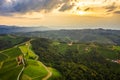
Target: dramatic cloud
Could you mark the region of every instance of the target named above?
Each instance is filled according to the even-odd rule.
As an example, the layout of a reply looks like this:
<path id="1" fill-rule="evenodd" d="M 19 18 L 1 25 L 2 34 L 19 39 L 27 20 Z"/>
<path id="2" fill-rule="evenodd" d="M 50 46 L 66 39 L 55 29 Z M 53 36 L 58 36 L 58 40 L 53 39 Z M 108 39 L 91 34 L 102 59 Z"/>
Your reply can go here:
<path id="1" fill-rule="evenodd" d="M 42 11 L 49 12 L 55 9 L 58 9 L 58 12 L 63 12 L 68 11 L 68 10 L 72 12 L 79 13 L 79 10 L 81 14 L 81 11 L 86 12 L 96 12 L 97 10 L 97 14 L 98 12 L 99 14 L 98 9 L 100 9 L 100 12 L 103 8 L 106 12 L 107 14 L 107 12 L 111 13 L 109 12 L 113 13 L 118 10 L 120 4 L 120 0 L 0 0 L 0 15 L 13 15 L 17 13 L 22 14 L 20 13 L 34 12 L 38 12 Z"/>
<path id="2" fill-rule="evenodd" d="M 117 7 L 115 2 L 113 2 L 112 5 L 110 5 L 106 7 L 108 13 L 109 12 L 114 11 Z"/>
<path id="3" fill-rule="evenodd" d="M 65 3 L 60 9 L 59 11 L 64 11 L 72 9 L 72 7 L 75 5 L 71 5 L 67 3 Z"/>
<path id="4" fill-rule="evenodd" d="M 14 13 L 22 13 L 32 11 L 36 11 L 45 10 L 49 11 L 55 8 L 59 5 L 63 3 L 63 2 L 67 2 L 66 1 L 58 0 L 0 0 L 0 13 L 3 14 L 9 13 L 7 14 Z"/>
<path id="5" fill-rule="evenodd" d="M 113 13 L 120 14 L 120 11 L 116 11 Z"/>

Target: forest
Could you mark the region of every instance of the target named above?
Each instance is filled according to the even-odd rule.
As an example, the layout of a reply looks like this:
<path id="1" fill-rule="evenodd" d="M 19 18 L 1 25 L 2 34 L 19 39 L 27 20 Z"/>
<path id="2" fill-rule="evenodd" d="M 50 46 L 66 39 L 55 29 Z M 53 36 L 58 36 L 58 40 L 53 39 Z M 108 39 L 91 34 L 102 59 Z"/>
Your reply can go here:
<path id="1" fill-rule="evenodd" d="M 120 59 L 120 53 L 118 49 L 113 49 L 113 45 L 109 45 L 93 43 L 73 43 L 73 45 L 71 46 L 67 46 L 69 45 L 65 42 L 60 42 L 54 41 L 47 39 L 43 38 L 39 38 L 33 41 L 32 40 L 33 49 L 35 52 L 40 58 L 39 60 L 43 62 L 46 65 L 54 68 L 58 70 L 62 74 L 62 80 L 118 80 L 120 79 L 120 64 L 115 63 L 111 62 L 111 60 L 115 60 Z M 61 79 L 57 79 L 60 80 L 61 80 Z"/>

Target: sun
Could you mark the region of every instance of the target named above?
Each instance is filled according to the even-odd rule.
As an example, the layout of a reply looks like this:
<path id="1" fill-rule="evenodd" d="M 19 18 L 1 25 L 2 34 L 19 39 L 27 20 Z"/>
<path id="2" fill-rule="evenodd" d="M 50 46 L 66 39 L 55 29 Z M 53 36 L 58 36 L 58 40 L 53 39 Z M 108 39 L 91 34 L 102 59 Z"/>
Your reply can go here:
<path id="1" fill-rule="evenodd" d="M 7 3 L 13 2 L 10 0 L 6 0 Z"/>
<path id="2" fill-rule="evenodd" d="M 86 15 L 86 12 L 84 11 L 78 11 L 77 14 L 80 15 Z"/>
<path id="3" fill-rule="evenodd" d="M 90 14 L 89 13 L 85 11 L 73 11 L 73 14 L 83 16 Z"/>

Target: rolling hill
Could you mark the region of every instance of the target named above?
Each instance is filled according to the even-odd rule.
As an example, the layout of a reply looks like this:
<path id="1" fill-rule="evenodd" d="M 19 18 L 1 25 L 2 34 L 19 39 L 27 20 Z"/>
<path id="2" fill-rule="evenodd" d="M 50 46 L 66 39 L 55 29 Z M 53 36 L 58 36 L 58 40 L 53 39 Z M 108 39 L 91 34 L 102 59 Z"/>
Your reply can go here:
<path id="1" fill-rule="evenodd" d="M 20 44 L 8 49 L 6 49 L 2 51 L 0 51 L 0 80 L 10 80 L 8 79 L 15 80 L 46 80 L 53 77 L 53 78 L 56 77 L 60 77 L 60 73 L 56 70 L 54 68 L 45 66 L 42 62 L 38 61 L 38 57 L 39 58 L 34 52 L 31 47 L 32 47 L 30 43 L 31 40 Z M 54 74 L 58 74 L 59 75 L 54 75 Z"/>
<path id="2" fill-rule="evenodd" d="M 90 30 L 86 29 L 84 30 L 62 30 L 54 31 L 56 30 L 50 31 L 29 32 L 24 33 L 6 34 L 4 34 L 0 35 L 0 51 L 0 80 L 10 80 L 8 79 L 17 80 L 118 80 L 120 79 L 119 74 L 120 76 L 120 48 L 119 41 L 120 37 L 119 30 L 106 30 L 100 29 Z"/>
<path id="3" fill-rule="evenodd" d="M 119 63 L 120 57 L 120 46 L 104 44 L 90 43 L 72 43 L 72 45 L 69 45 L 69 42 L 65 42 L 53 41 L 48 39 L 42 38 L 31 41 L 33 48 L 33 49 L 37 55 L 41 57 L 42 58 L 38 59 L 48 66 L 53 67 L 59 71 L 62 75 L 62 79 L 57 79 L 60 80 L 119 80 L 120 78 L 118 75 L 120 75 L 120 61 Z M 57 80 L 56 78 L 55 80 Z"/>
<path id="4" fill-rule="evenodd" d="M 60 30 L 44 31 L 39 31 L 35 32 L 21 33 L 17 35 L 21 35 L 21 36 L 23 35 L 29 37 L 27 36 L 32 37 L 40 37 L 44 38 L 55 39 L 65 42 L 70 41 L 77 42 L 81 42 L 86 43 L 93 42 L 105 44 L 116 44 L 120 45 L 120 30 L 113 30 L 97 29 L 85 29 L 81 30 Z"/>

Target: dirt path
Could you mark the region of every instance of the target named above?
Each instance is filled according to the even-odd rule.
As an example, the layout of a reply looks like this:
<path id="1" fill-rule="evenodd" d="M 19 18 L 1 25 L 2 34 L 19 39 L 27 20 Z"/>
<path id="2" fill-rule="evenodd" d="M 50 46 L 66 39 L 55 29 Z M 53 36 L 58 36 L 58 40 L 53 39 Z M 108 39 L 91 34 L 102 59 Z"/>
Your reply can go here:
<path id="1" fill-rule="evenodd" d="M 7 57 L 8 59 L 9 57 L 9 56 L 5 54 L 4 55 L 1 51 L 0 54 L 1 54 Z"/>
<path id="2" fill-rule="evenodd" d="M 18 75 L 17 80 L 20 80 L 20 77 L 25 68 L 25 63 L 23 59 L 22 58 L 23 67 Z"/>
<path id="3" fill-rule="evenodd" d="M 4 62 L 0 62 L 0 70 L 2 67 Z"/>
<path id="4" fill-rule="evenodd" d="M 46 69 L 48 73 L 47 76 L 46 76 L 41 80 L 47 80 L 52 76 L 52 72 L 42 63 L 41 63 L 45 69 Z"/>
<path id="5" fill-rule="evenodd" d="M 48 73 L 42 80 L 47 80 L 52 76 L 52 72 L 41 62 L 40 62 L 44 68 L 45 68 Z M 23 65 L 24 65 L 22 69 L 17 78 L 17 80 L 19 80 L 22 73 L 25 67 L 25 64 L 23 59 L 22 61 Z M 24 43 L 28 44 L 28 49 L 31 49 L 29 48 L 31 44 L 30 45 L 30 41 L 33 41 L 31 40 L 28 41 Z M 22 42 L 22 44 L 23 44 L 23 43 Z M 35 78 L 34 77 L 34 79 L 35 79 Z"/>
<path id="6" fill-rule="evenodd" d="M 19 74 L 18 75 L 17 80 L 20 80 L 20 77 L 25 68 L 24 65 L 23 67 Z"/>

